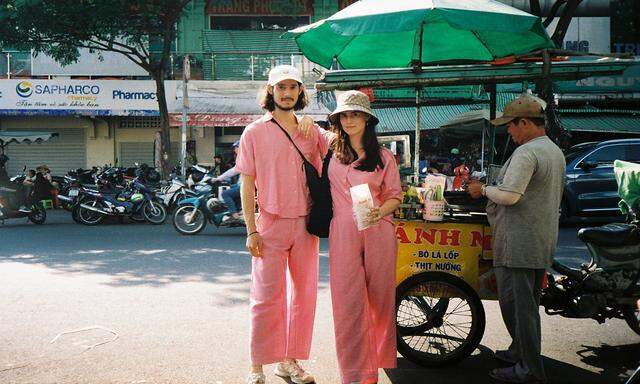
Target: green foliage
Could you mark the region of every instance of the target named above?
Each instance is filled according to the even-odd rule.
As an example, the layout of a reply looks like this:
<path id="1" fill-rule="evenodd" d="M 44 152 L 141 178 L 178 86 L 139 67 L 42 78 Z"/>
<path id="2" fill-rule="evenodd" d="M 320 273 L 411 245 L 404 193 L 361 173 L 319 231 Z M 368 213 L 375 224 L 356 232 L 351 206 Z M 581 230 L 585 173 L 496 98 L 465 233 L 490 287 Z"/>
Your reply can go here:
<path id="1" fill-rule="evenodd" d="M 176 36 L 176 25 L 184 8 L 191 0 L 64 0 L 7 0 L 7 16 L 12 20 L 11 24 L 19 37 L 19 45 L 24 48 L 30 48 L 48 54 L 64 65 L 77 61 L 80 48 L 86 48 L 92 51 L 108 51 L 119 52 L 146 70 L 155 78 L 165 67 L 169 57 L 171 44 Z M 148 46 L 152 40 L 157 41 L 162 50 L 162 55 L 150 54 Z"/>
<path id="2" fill-rule="evenodd" d="M 80 56 L 80 49 L 85 48 L 92 52 L 110 51 L 120 53 L 146 70 L 156 82 L 161 125 L 162 166 L 165 177 L 169 175 L 170 153 L 168 112 L 164 88 L 165 72 L 170 60 L 171 46 L 176 37 L 176 27 L 185 7 L 193 0 L 0 0 L 0 33 L 0 42 L 4 48 L 8 46 L 22 50 L 33 50 L 37 53 L 45 53 L 64 65 L 76 62 Z M 149 47 L 152 43 L 161 49 L 161 53 L 151 52 Z"/>

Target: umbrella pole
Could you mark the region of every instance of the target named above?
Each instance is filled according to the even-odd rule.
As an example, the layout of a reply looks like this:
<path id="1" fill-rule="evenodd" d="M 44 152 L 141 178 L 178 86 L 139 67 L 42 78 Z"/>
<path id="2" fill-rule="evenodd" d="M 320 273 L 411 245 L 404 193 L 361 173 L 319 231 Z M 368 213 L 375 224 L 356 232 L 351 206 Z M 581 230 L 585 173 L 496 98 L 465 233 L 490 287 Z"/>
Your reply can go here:
<path id="1" fill-rule="evenodd" d="M 489 93 L 490 99 L 490 120 L 494 120 L 496 117 L 497 106 L 496 93 L 496 84 L 488 84 L 486 87 Z M 494 125 L 490 123 L 489 130 L 489 146 L 488 161 L 489 165 L 493 164 L 494 160 L 495 141 L 496 129 Z"/>
<path id="2" fill-rule="evenodd" d="M 485 140 L 486 126 L 486 122 L 487 121 L 483 120 L 482 130 L 481 147 L 481 165 L 480 163 L 481 168 L 480 172 L 484 172 L 484 160 Z"/>
<path id="3" fill-rule="evenodd" d="M 420 126 L 421 117 L 420 94 L 420 88 L 416 88 L 416 129 L 415 134 L 414 157 L 414 161 L 415 179 L 416 185 L 419 184 L 419 177 L 420 173 L 419 164 L 420 142 L 420 131 L 421 133 Z"/>

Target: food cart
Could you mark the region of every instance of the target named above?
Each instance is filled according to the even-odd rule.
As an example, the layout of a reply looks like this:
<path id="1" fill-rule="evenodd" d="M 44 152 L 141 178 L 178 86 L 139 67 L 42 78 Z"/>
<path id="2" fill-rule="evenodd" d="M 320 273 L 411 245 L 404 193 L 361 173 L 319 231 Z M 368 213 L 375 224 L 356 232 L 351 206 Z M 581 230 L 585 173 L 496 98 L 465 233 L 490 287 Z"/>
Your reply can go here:
<path id="1" fill-rule="evenodd" d="M 547 95 L 552 92 L 551 82 L 555 80 L 574 80 L 600 75 L 618 74 L 637 61 L 585 55 L 570 61 L 561 56 L 577 54 L 556 50 L 539 18 L 495 1 L 453 2 L 442 3 L 417 1 L 393 2 L 382 0 L 364 0 L 353 3 L 330 17 L 288 32 L 283 37 L 294 38 L 299 48 L 308 59 L 326 68 L 344 68 L 325 72 L 315 84 L 318 91 L 334 91 L 358 89 L 410 88 L 415 90 L 416 130 L 413 142 L 413 182 L 419 184 L 420 122 L 422 88 L 463 85 L 482 85 L 490 95 L 489 119 L 496 118 L 496 84 L 541 82 Z M 469 355 L 481 341 L 485 320 L 481 299 L 493 299 L 496 295 L 496 287 L 491 268 L 491 231 L 487 222 L 483 201 L 471 201 L 462 190 L 445 194 L 448 204 L 442 221 L 435 223 L 421 220 L 420 205 L 408 200 L 407 214 L 395 220 L 398 243 L 397 285 L 397 328 L 399 352 L 409 360 L 427 366 L 437 366 L 457 361 Z M 495 127 L 490 127 L 488 164 L 493 164 Z M 489 166 L 488 179 L 495 174 Z"/>
<path id="2" fill-rule="evenodd" d="M 452 191 L 443 195 L 448 203 L 442 222 L 423 221 L 419 205 L 412 203 L 403 206 L 414 213 L 409 217 L 395 220 L 398 245 L 397 266 L 397 296 L 396 309 L 398 350 L 407 359 L 423 366 L 440 366 L 456 362 L 469 356 L 481 341 L 485 326 L 485 315 L 481 299 L 497 299 L 497 287 L 492 268 L 492 234 L 484 209 L 487 200 L 472 201 L 464 191 Z M 498 66 L 489 64 L 434 66 L 424 66 L 418 71 L 412 68 L 356 70 L 338 70 L 326 72 L 316 83 L 317 90 L 329 91 L 368 88 L 421 87 L 473 84 L 483 84 L 490 94 L 490 113 L 492 120 L 496 115 L 496 84 L 525 82 L 577 79 L 598 75 L 620 73 L 634 61 L 611 58 L 559 62 L 551 65 L 549 52 L 545 52 L 543 61 L 507 64 Z M 416 138 L 420 136 L 417 124 Z M 419 111 L 419 99 L 416 103 Z"/>

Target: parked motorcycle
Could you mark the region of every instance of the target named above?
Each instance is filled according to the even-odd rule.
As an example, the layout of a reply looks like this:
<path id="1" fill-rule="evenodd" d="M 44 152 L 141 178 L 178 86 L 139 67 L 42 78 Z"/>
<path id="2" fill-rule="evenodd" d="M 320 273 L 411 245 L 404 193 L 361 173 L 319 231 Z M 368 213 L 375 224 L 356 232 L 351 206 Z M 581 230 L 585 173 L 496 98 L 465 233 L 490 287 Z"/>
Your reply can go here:
<path id="1" fill-rule="evenodd" d="M 83 188 L 83 184 L 77 179 L 67 174 L 63 178 L 58 195 L 58 200 L 61 207 L 68 211 L 72 211 L 73 207 L 81 189 Z"/>
<path id="2" fill-rule="evenodd" d="M 96 225 L 102 222 L 106 216 L 121 217 L 128 217 L 135 221 L 146 221 L 152 224 L 162 224 L 166 219 L 166 211 L 161 202 L 150 188 L 139 182 L 137 178 L 132 180 L 129 186 L 121 191 L 115 191 L 111 193 L 101 192 L 103 191 L 85 189 L 82 195 L 82 201 L 74 206 L 74 213 L 82 224 L 87 225 Z"/>
<path id="3" fill-rule="evenodd" d="M 579 239 L 585 242 L 592 259 L 590 263 L 585 264 L 579 269 L 573 269 L 555 261 L 552 268 L 563 275 L 556 279 L 549 273 L 547 277 L 549 284 L 542 292 L 541 303 L 547 314 L 573 318 L 590 318 L 602 323 L 611 318 L 624 319 L 632 330 L 640 336 L 640 314 L 638 310 L 638 303 L 640 299 L 640 228 L 636 211 L 625 202 L 621 188 L 620 194 L 623 199 L 622 205 L 627 214 L 626 223 L 615 223 L 597 227 L 581 229 L 578 233 Z M 635 181 L 640 181 L 640 167 L 638 167 Z M 637 195 L 628 201 L 640 199 Z M 637 210 L 640 204 L 633 206 Z"/>
<path id="4" fill-rule="evenodd" d="M 177 178 L 173 178 L 169 184 L 161 188 L 160 193 L 159 191 L 158 196 L 163 202 L 163 203 L 169 212 L 173 212 L 177 206 L 178 202 L 188 197 L 193 197 L 198 194 L 190 188 L 186 183 Z"/>
<path id="5" fill-rule="evenodd" d="M 206 227 L 207 223 L 213 224 L 217 227 L 242 227 L 246 226 L 244 220 L 232 218 L 226 206 L 220 197 L 217 196 L 217 184 L 214 185 L 200 191 L 197 196 L 184 199 L 178 203 L 178 207 L 173 215 L 173 223 L 174 227 L 180 234 L 187 235 L 194 235 L 199 233 Z"/>
<path id="6" fill-rule="evenodd" d="M 74 210 L 78 203 L 86 197 L 86 191 L 99 192 L 103 192 L 112 194 L 117 193 L 125 188 L 124 183 L 124 177 L 121 176 L 122 171 L 118 168 L 106 167 L 102 168 L 94 167 L 90 170 L 77 169 L 69 171 L 63 178 L 58 195 L 58 199 L 60 204 L 64 209 L 72 212 L 72 218 L 79 223 L 77 216 L 77 210 Z"/>
<path id="7" fill-rule="evenodd" d="M 25 178 L 26 166 L 22 174 L 11 178 L 8 182 L 0 182 L 0 221 L 4 224 L 5 220 L 9 219 L 26 218 L 33 223 L 38 225 L 43 224 L 46 220 L 46 212 L 43 205 L 39 202 L 32 203 L 28 211 L 23 211 L 19 210 L 23 197 L 19 195 L 23 193 L 22 183 Z"/>

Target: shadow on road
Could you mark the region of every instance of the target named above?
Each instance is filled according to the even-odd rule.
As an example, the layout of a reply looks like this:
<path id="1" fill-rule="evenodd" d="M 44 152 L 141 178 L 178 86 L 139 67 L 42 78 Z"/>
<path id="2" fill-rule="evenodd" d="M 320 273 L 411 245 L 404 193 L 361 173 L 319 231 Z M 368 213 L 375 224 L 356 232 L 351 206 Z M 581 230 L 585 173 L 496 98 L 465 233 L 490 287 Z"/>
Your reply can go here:
<path id="1" fill-rule="evenodd" d="M 58 272 L 78 276 L 90 274 L 106 276 L 102 284 L 115 287 L 146 286 L 160 287 L 167 284 L 207 282 L 225 286 L 229 297 L 217 297 L 215 305 L 229 305 L 248 304 L 251 258 L 245 248 L 244 237 L 244 228 L 224 229 L 207 228 L 206 232 L 196 236 L 180 236 L 170 224 L 156 226 L 144 224 L 106 225 L 87 227 L 76 224 L 63 212 L 55 212 L 48 224 L 38 226 L 19 223 L 0 227 L 1 246 L 0 251 L 0 264 L 6 262 L 45 266 Z M 321 250 L 319 283 L 320 289 L 328 289 L 328 261 L 325 241 Z"/>
<path id="2" fill-rule="evenodd" d="M 640 354 L 640 343 L 622 346 L 614 347 L 604 345 L 600 347 L 584 347 L 587 349 L 577 352 L 586 354 L 581 360 L 589 365 L 603 369 L 599 374 L 564 362 L 546 357 L 543 357 L 545 367 L 550 384 L 586 384 L 623 383 L 637 367 Z M 413 383 L 446 384 L 472 383 L 476 384 L 495 383 L 488 375 L 490 370 L 502 366 L 493 356 L 493 352 L 487 347 L 480 345 L 473 355 L 455 365 L 438 368 L 425 368 L 415 364 L 403 358 L 398 358 L 398 368 L 384 370 L 393 384 Z"/>
<path id="3" fill-rule="evenodd" d="M 592 346 L 582 345 L 583 348 L 577 352 L 583 362 L 600 370 L 602 377 L 605 378 L 607 383 L 624 382 L 630 375 L 640 364 L 640 343 L 631 344 L 616 346 L 612 346 L 605 344 L 598 346 Z"/>

